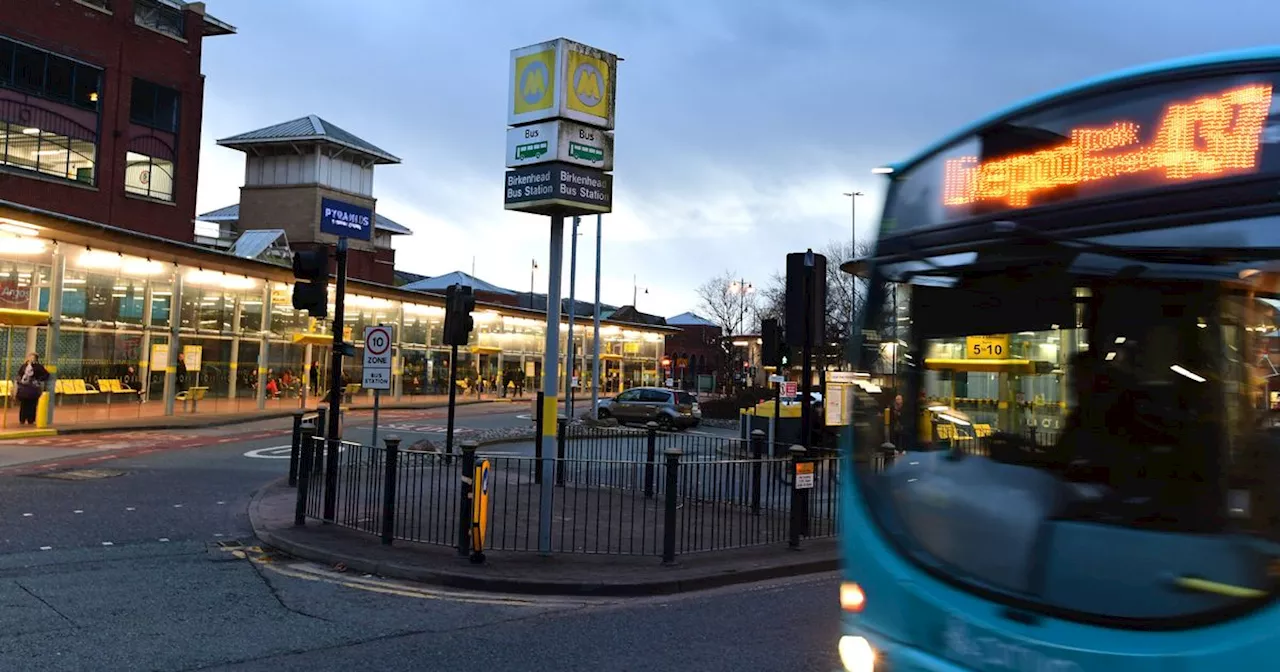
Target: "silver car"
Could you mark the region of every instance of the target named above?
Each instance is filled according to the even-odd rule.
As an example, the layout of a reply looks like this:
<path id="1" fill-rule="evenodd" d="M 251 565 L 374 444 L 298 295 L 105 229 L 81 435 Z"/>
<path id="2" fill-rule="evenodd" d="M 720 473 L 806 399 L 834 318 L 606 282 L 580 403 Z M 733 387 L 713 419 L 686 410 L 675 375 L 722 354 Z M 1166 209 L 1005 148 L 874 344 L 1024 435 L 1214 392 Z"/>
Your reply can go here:
<path id="1" fill-rule="evenodd" d="M 641 387 L 628 389 L 612 399 L 600 399 L 597 411 L 599 419 L 614 418 L 622 424 L 655 422 L 664 430 L 684 429 L 698 426 L 701 420 L 701 411 L 696 398 L 690 393 L 654 387 Z"/>

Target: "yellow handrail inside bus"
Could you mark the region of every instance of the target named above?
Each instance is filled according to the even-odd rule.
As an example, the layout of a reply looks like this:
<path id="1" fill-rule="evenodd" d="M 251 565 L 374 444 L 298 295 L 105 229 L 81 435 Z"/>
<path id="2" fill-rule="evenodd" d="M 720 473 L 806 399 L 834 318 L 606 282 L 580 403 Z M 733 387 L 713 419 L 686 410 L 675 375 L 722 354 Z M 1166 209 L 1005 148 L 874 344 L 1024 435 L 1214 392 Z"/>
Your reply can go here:
<path id="1" fill-rule="evenodd" d="M 1231 597 L 1253 599 L 1265 597 L 1268 593 L 1262 590 L 1247 587 L 1237 586 L 1191 577 L 1179 577 L 1174 580 L 1176 585 L 1181 588 Z"/>

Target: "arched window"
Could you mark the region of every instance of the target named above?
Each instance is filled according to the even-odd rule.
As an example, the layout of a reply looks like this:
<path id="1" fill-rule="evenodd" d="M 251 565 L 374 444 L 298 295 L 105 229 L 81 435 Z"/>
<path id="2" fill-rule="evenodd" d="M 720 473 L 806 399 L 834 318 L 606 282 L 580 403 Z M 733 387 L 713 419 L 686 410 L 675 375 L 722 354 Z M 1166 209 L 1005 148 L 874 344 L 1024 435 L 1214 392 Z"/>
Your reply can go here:
<path id="1" fill-rule="evenodd" d="M 0 100 L 0 165 L 33 171 L 48 177 L 94 184 L 97 147 L 97 136 L 94 131 L 60 114 L 33 105 L 11 100 Z"/>
<path id="2" fill-rule="evenodd" d="M 126 192 L 161 200 L 174 201 L 175 155 L 173 147 L 165 141 L 155 136 L 140 136 L 130 141 L 126 154 L 125 188 Z"/>

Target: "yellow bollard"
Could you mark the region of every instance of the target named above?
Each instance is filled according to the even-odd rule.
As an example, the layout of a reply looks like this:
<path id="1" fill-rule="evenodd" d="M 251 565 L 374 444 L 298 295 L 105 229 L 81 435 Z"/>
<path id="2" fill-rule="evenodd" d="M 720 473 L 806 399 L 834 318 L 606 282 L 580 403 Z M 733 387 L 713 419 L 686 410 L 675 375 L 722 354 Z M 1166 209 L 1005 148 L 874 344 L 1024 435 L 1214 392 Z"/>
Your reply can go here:
<path id="1" fill-rule="evenodd" d="M 36 427 L 42 429 L 48 427 L 48 416 L 49 394 L 47 391 L 42 393 L 38 401 L 36 417 Z"/>

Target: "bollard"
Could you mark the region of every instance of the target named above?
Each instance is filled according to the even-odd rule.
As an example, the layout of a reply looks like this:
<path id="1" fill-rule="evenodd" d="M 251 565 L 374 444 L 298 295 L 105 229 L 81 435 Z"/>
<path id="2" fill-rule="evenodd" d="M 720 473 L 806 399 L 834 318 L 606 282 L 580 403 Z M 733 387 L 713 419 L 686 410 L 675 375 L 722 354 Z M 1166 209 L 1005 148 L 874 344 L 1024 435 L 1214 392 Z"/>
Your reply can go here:
<path id="1" fill-rule="evenodd" d="M 654 494 L 656 461 L 657 423 L 651 421 L 646 424 L 647 434 L 646 461 L 644 475 L 644 494 L 646 498 L 652 498 Z"/>
<path id="2" fill-rule="evenodd" d="M 317 435 L 321 436 L 327 436 L 327 419 L 328 405 L 322 403 L 317 405 L 316 414 L 317 412 L 316 426 L 318 429 Z"/>
<path id="3" fill-rule="evenodd" d="M 543 432 L 544 410 L 543 400 L 544 398 L 544 392 L 539 391 L 536 395 L 536 401 L 534 414 L 535 422 L 535 453 L 534 480 L 536 484 L 541 484 L 543 477 L 543 463 L 544 441 Z"/>
<path id="4" fill-rule="evenodd" d="M 297 488 L 297 497 L 295 507 L 295 526 L 305 525 L 306 506 L 312 481 L 317 471 L 314 446 L 316 442 L 315 433 L 315 427 L 304 423 L 302 430 Z"/>
<path id="5" fill-rule="evenodd" d="M 304 412 L 303 410 L 294 411 L 291 440 L 291 449 L 289 461 L 288 484 L 291 487 L 296 487 L 297 483 L 298 469 L 298 464 L 301 445 L 301 434 Z"/>
<path id="6" fill-rule="evenodd" d="M 802 508 L 802 492 L 797 486 L 797 466 L 804 460 L 805 450 L 802 446 L 794 445 L 789 450 L 791 458 L 788 466 L 791 470 L 792 482 L 790 505 L 789 530 L 789 547 L 793 550 L 799 550 L 801 534 L 807 520 L 802 520 L 803 515 Z"/>
<path id="7" fill-rule="evenodd" d="M 470 552 L 470 539 L 472 504 L 473 478 L 475 466 L 475 455 L 478 445 L 473 441 L 465 441 L 460 444 L 462 455 L 462 462 L 459 495 L 459 506 L 457 551 L 460 556 L 468 556 Z"/>
<path id="8" fill-rule="evenodd" d="M 567 423 L 567 418 L 557 418 L 557 424 L 556 447 L 556 485 L 562 487 L 565 485 L 566 478 L 564 461 L 566 457 Z"/>
<path id="9" fill-rule="evenodd" d="M 397 483 L 399 445 L 402 441 L 396 434 L 385 437 L 386 454 L 383 487 L 381 538 L 383 545 L 391 545 L 393 540 L 395 525 L 395 511 Z"/>
<path id="10" fill-rule="evenodd" d="M 675 565 L 676 523 L 678 475 L 682 451 L 678 448 L 668 448 L 664 451 L 666 459 L 664 518 L 662 564 L 668 566 Z"/>
<path id="11" fill-rule="evenodd" d="M 751 434 L 751 444 L 753 453 L 751 507 L 753 515 L 760 515 L 761 509 L 761 496 L 763 469 L 763 459 L 766 437 L 764 431 L 756 429 Z"/>

